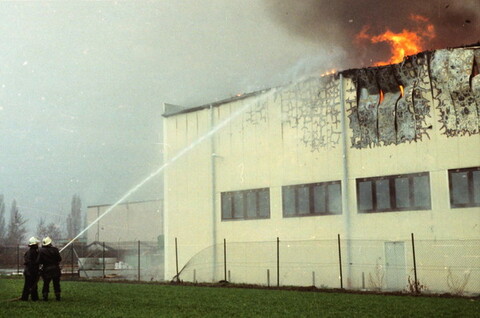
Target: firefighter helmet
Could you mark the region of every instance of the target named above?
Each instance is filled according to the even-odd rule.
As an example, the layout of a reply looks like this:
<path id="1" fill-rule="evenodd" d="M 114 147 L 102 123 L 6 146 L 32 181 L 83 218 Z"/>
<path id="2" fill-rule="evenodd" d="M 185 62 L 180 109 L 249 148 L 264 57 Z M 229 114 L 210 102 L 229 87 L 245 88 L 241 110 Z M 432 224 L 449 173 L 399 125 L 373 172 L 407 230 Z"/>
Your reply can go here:
<path id="1" fill-rule="evenodd" d="M 52 240 L 51 238 L 47 236 L 47 237 L 44 238 L 42 242 L 43 247 L 44 246 L 47 246 L 52 244 Z"/>
<path id="2" fill-rule="evenodd" d="M 32 237 L 29 239 L 28 246 L 31 246 L 38 245 L 39 241 L 40 242 L 36 237 Z"/>

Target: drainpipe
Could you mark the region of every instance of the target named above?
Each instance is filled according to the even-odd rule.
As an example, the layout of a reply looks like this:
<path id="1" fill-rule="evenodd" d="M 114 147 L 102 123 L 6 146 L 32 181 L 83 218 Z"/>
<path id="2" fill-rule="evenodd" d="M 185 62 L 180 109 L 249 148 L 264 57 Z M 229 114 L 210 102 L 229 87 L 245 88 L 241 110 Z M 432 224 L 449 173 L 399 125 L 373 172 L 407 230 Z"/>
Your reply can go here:
<path id="1" fill-rule="evenodd" d="M 217 219 L 216 202 L 216 163 L 215 165 L 216 155 L 215 134 L 212 134 L 211 139 L 211 190 L 212 218 L 212 244 L 213 250 L 212 271 L 212 280 L 215 280 L 217 257 L 216 244 L 217 246 L 217 236 L 216 223 Z M 215 123 L 214 116 L 214 112 L 213 105 L 210 105 L 210 130 L 214 129 Z"/>
<path id="2" fill-rule="evenodd" d="M 346 241 L 342 245 L 346 254 L 344 268 L 346 269 L 347 287 L 350 285 L 351 271 L 350 265 L 351 257 L 351 248 L 350 244 L 351 232 L 351 225 L 349 203 L 349 184 L 348 163 L 347 152 L 348 154 L 347 137 L 347 123 L 345 106 L 344 83 L 343 74 L 340 73 L 339 82 L 341 116 L 342 139 L 341 137 L 342 145 L 342 181 L 341 185 L 343 218 L 344 222 L 344 233 L 343 237 Z"/>

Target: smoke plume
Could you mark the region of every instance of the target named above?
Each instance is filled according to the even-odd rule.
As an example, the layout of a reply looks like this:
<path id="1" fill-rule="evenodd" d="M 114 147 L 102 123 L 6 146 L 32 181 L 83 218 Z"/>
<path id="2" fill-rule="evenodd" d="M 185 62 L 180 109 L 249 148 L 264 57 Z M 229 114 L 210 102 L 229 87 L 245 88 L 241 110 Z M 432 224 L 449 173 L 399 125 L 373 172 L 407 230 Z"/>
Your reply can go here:
<path id="1" fill-rule="evenodd" d="M 342 67 L 359 67 L 371 65 L 375 61 L 386 59 L 390 53 L 387 43 L 359 43 L 355 40 L 357 35 L 367 27 L 370 34 L 380 34 L 388 30 L 395 32 L 400 32 L 405 29 L 414 29 L 419 27 L 418 22 L 411 19 L 411 15 L 419 15 L 428 19 L 429 23 L 434 25 L 436 37 L 425 39 L 424 50 L 429 50 L 473 44 L 480 42 L 480 0 L 453 1 L 433 0 L 407 0 L 401 1 L 385 0 L 381 1 L 373 0 L 354 1 L 350 0 L 304 0 L 300 1 L 278 0 L 266 0 L 264 4 L 272 18 L 292 34 L 302 37 L 309 41 L 317 43 L 323 47 L 334 46 L 350 53 Z"/>

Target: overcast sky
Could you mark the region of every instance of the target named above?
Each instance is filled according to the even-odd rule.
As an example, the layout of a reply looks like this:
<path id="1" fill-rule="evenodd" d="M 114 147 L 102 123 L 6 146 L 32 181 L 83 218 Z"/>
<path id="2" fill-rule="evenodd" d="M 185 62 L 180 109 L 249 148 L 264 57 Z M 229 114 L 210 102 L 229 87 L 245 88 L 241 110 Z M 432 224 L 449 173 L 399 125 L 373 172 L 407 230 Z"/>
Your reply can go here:
<path id="1" fill-rule="evenodd" d="M 21 213 L 29 220 L 29 227 L 34 229 L 41 215 L 47 217 L 47 221 L 64 222 L 73 194 L 80 194 L 84 208 L 89 205 L 112 204 L 162 164 L 161 114 L 163 102 L 190 107 L 231 97 L 239 93 L 250 92 L 291 82 L 306 74 L 319 74 L 334 68 L 338 70 L 368 65 L 380 53 L 385 54 L 387 47 L 352 48 L 352 37 L 367 22 L 373 23 L 372 32 L 383 29 L 390 20 L 397 29 L 408 25 L 406 4 L 410 4 L 436 21 L 449 21 L 439 26 L 441 40 L 431 44 L 435 46 L 470 44 L 480 40 L 479 22 L 480 0 L 455 1 L 451 6 L 447 1 L 385 1 L 381 3 L 404 3 L 401 10 L 385 4 L 383 9 L 393 12 L 389 19 L 370 6 L 377 1 L 364 1 L 366 10 L 361 13 L 360 1 L 216 0 L 139 0 L 135 1 L 0 1 L 0 175 L 0 194 L 4 194 L 8 219 L 11 201 L 16 198 Z M 159 177 L 151 181 L 130 197 L 129 201 L 151 200 L 162 196 Z"/>

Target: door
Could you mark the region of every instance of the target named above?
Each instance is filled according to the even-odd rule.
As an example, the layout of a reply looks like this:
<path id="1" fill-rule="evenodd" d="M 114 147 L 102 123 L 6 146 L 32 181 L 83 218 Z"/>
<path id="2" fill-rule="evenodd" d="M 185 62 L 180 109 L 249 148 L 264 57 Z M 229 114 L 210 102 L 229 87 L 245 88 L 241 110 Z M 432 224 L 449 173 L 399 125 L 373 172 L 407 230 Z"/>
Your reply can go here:
<path id="1" fill-rule="evenodd" d="M 385 256 L 386 268 L 385 266 L 386 274 L 386 288 L 389 290 L 402 290 L 406 288 L 407 284 L 406 272 L 405 249 L 404 242 L 385 242 Z"/>

